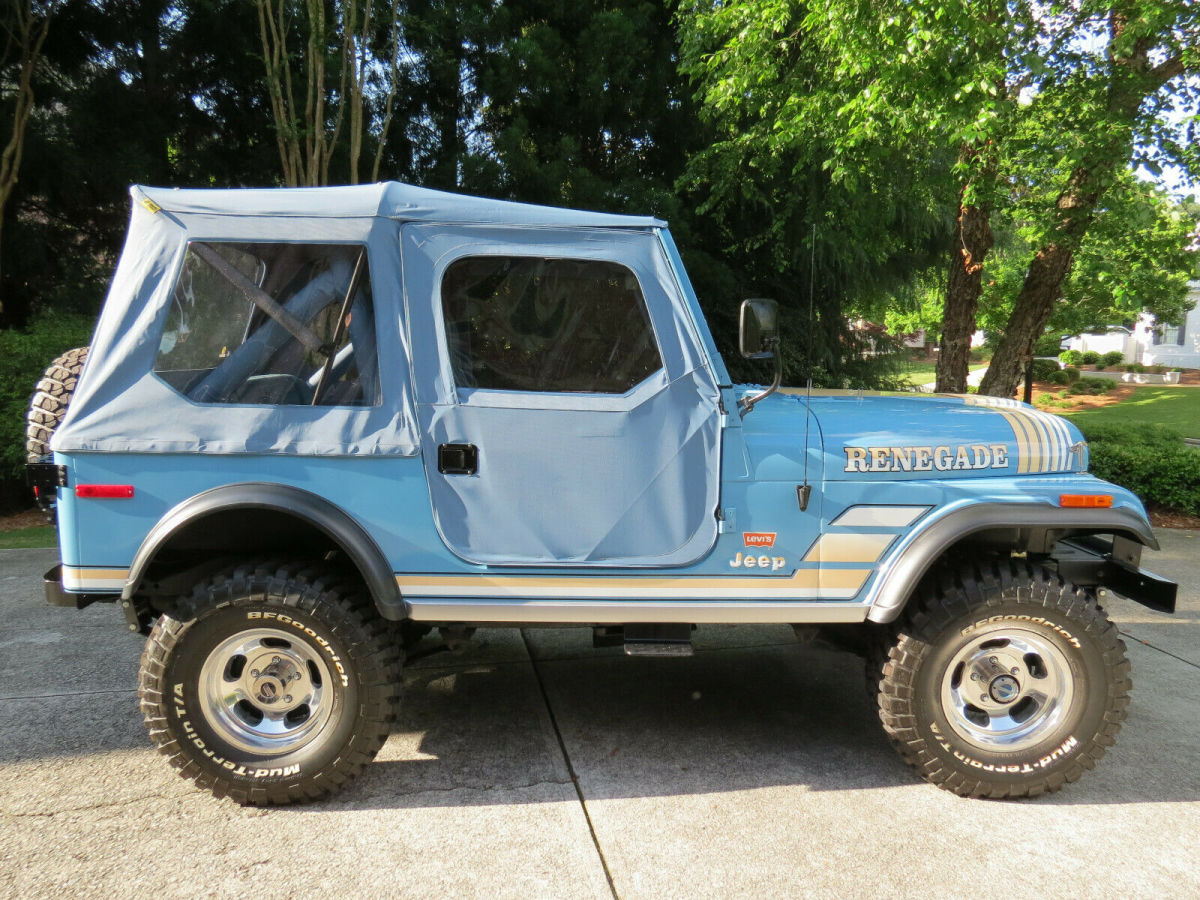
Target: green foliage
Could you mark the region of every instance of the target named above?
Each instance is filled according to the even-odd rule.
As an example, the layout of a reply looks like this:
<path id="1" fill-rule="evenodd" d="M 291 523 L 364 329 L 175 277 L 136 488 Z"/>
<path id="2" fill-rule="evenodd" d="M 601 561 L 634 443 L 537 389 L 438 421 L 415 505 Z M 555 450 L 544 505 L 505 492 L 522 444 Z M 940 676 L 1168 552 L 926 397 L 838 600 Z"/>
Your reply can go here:
<path id="1" fill-rule="evenodd" d="M 1101 358 L 1101 354 L 1096 351 L 1087 351 L 1082 353 L 1081 362 L 1086 365 L 1094 365 L 1100 362 Z"/>
<path id="2" fill-rule="evenodd" d="M 1045 381 L 1050 380 L 1051 376 L 1060 372 L 1060 368 L 1057 362 L 1053 360 L 1041 359 L 1034 359 L 1032 362 L 1032 372 L 1034 381 Z"/>
<path id="3" fill-rule="evenodd" d="M 1188 281 L 1198 260 L 1190 237 L 1198 222 L 1195 210 L 1170 198 L 1165 192 L 1123 171 L 1110 187 L 1077 253 L 1069 276 L 1062 286 L 1062 298 L 1055 306 L 1049 324 L 1051 335 L 1074 334 L 1102 331 L 1110 324 L 1132 321 L 1142 310 L 1154 314 L 1160 321 L 1178 323 L 1188 308 Z M 1023 283 L 1029 263 L 1045 230 L 1029 198 L 1023 206 L 998 211 L 993 218 L 998 243 L 988 258 L 979 321 L 982 328 L 1003 332 Z"/>
<path id="4" fill-rule="evenodd" d="M 848 317 L 883 322 L 896 295 L 915 313 L 926 295 L 917 275 L 926 273 L 948 238 L 948 196 L 933 187 L 927 173 L 945 170 L 946 161 L 935 157 L 914 158 L 902 144 L 857 143 L 838 113 L 846 87 L 802 8 L 786 0 L 718 4 L 687 3 L 680 7 L 681 67 L 693 80 L 701 115 L 713 134 L 708 147 L 692 157 L 680 186 L 699 203 L 697 210 L 749 276 L 742 288 L 778 298 L 783 308 L 802 315 L 808 306 L 811 283 L 815 328 L 805 328 L 802 358 L 835 381 L 860 379 L 860 372 L 876 365 L 857 358 L 842 322 Z M 806 368 L 789 364 L 789 378 L 804 377 Z M 839 165 L 841 149 L 854 160 Z"/>
<path id="5" fill-rule="evenodd" d="M 79 315 L 47 315 L 34 320 L 27 329 L 0 329 L 0 505 L 13 506 L 29 500 L 24 493 L 25 439 L 25 416 L 36 384 L 52 360 L 64 351 L 88 344 L 93 324 L 91 318 Z"/>
<path id="6" fill-rule="evenodd" d="M 1060 346 L 1061 338 L 1057 332 L 1053 332 L 1045 335 L 1035 343 L 1033 351 L 1034 356 L 1045 357 L 1056 356 L 1060 354 Z"/>
<path id="7" fill-rule="evenodd" d="M 1055 370 L 1049 374 L 1046 380 L 1052 384 L 1061 385 L 1066 385 L 1071 383 L 1071 379 L 1065 370 Z"/>
<path id="8" fill-rule="evenodd" d="M 1084 355 L 1081 351 L 1075 350 L 1066 350 L 1059 354 L 1059 359 L 1067 366 L 1080 366 L 1084 361 Z"/>
<path id="9" fill-rule="evenodd" d="M 1079 379 L 1068 389 L 1070 394 L 1085 395 L 1104 395 L 1117 386 L 1117 382 L 1113 379 L 1088 377 Z"/>
<path id="10" fill-rule="evenodd" d="M 1115 350 L 1104 353 L 1101 360 L 1106 367 L 1114 366 L 1123 363 L 1124 359 L 1124 354 L 1120 351 Z"/>
<path id="11" fill-rule="evenodd" d="M 1146 503 L 1191 515 L 1200 515 L 1200 451 L 1185 444 L 1177 433 L 1160 427 L 1141 425 L 1089 424 L 1081 428 L 1089 443 L 1090 471 L 1098 477 L 1122 486 L 1134 492 Z"/>
<path id="12" fill-rule="evenodd" d="M 1078 367 L 1074 365 L 1066 365 L 1062 371 L 1067 377 L 1069 383 L 1074 383 L 1080 379 L 1080 371 Z"/>

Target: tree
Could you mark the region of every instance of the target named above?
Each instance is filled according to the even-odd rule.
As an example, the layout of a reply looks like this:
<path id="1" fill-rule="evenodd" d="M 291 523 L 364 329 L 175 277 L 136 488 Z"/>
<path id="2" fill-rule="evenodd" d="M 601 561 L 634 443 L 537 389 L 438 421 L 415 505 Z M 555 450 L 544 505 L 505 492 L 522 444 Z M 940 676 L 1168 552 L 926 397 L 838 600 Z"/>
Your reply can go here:
<path id="1" fill-rule="evenodd" d="M 1098 2 L 944 2 L 940 0 L 813 0 L 802 29 L 828 62 L 829 77 L 801 91 L 799 85 L 775 118 L 776 129 L 828 149 L 827 169 L 837 178 L 857 178 L 877 170 L 881 152 L 905 159 L 904 178 L 924 161 L 952 155 L 953 166 L 924 170 L 934 178 L 920 187 L 938 197 L 952 190 L 957 211 L 946 282 L 938 388 L 961 391 L 965 383 L 967 351 L 994 241 L 993 215 L 1020 206 L 1023 220 L 1044 223 L 1020 295 L 983 389 L 1007 394 L 1015 385 L 1024 358 L 1045 324 L 1090 219 L 1084 209 L 1094 209 L 1117 170 L 1129 164 L 1138 134 L 1142 143 L 1182 160 L 1196 153 L 1168 134 L 1171 104 L 1196 90 L 1176 81 L 1167 92 L 1159 91 L 1189 66 L 1188 57 L 1195 54 L 1197 6 L 1187 0 L 1148 0 L 1113 9 Z M 771 76 L 772 64 L 746 59 L 748 81 Z M 761 16 L 778 20 L 792 5 L 779 1 L 762 8 Z M 1030 198 L 1041 199 L 1040 215 L 1029 211 Z"/>
<path id="2" fill-rule="evenodd" d="M 1056 337 L 1104 330 L 1107 326 L 1133 323 L 1141 312 L 1151 312 L 1159 322 L 1177 323 L 1188 309 L 1188 282 L 1196 267 L 1198 254 L 1191 244 L 1197 224 L 1197 212 L 1171 199 L 1164 191 L 1139 180 L 1126 168 L 1108 192 L 1075 256 L 1071 272 L 1063 285 L 1061 300 L 1055 305 L 1045 333 Z M 989 279 L 984 289 L 982 328 L 1000 334 L 1009 320 L 1040 231 L 1028 222 L 1002 221 L 997 223 L 1002 238 L 989 265 Z"/>
<path id="3" fill-rule="evenodd" d="M 52 0 L 35 7 L 33 0 L 6 0 L 3 10 L 4 48 L 0 63 L 0 71 L 15 70 L 13 108 L 9 137 L 0 154 L 0 238 L 2 234 L 5 210 L 18 179 L 24 152 L 26 130 L 35 101 L 33 84 L 34 74 L 41 61 L 43 46 L 47 37 L 54 8 Z"/>
<path id="4" fill-rule="evenodd" d="M 330 166 L 345 127 L 348 138 L 348 181 L 357 184 L 365 131 L 370 128 L 372 116 L 365 109 L 372 89 L 379 93 L 380 121 L 371 179 L 377 177 L 400 83 L 402 45 L 396 0 L 386 3 L 381 11 L 386 41 L 379 47 L 372 0 L 255 0 L 266 80 L 284 183 L 289 186 L 329 184 Z M 291 48 L 302 43 L 302 52 Z"/>
<path id="5" fill-rule="evenodd" d="M 1077 254 L 1109 192 L 1142 143 L 1164 153 L 1173 149 L 1167 113 L 1183 100 L 1194 106 L 1200 98 L 1200 84 L 1182 78 L 1187 72 L 1200 72 L 1200 7 L 1190 0 L 1158 1 L 1110 5 L 1085 3 L 1076 44 L 1063 51 L 1064 65 L 1033 106 L 1049 112 L 1039 140 L 1031 140 L 1028 147 L 1041 156 L 1048 148 L 1059 148 L 1051 172 L 1059 177 L 1057 196 L 1041 223 L 1035 250 L 1029 262 L 1007 326 L 980 388 L 980 392 L 1009 397 L 1016 389 L 1033 346 L 1049 322 Z M 1070 132 L 1052 126 L 1074 122 Z M 1075 137 L 1073 141 L 1062 141 L 1063 134 Z"/>
<path id="6" fill-rule="evenodd" d="M 690 161 L 686 184 L 702 201 L 697 213 L 721 222 L 733 252 L 753 263 L 743 268 L 755 274 L 748 287 L 771 291 L 796 318 L 806 317 L 810 283 L 813 287 L 814 324 L 800 324 L 808 345 L 804 354 L 836 383 L 854 349 L 843 320 L 845 313 L 868 306 L 904 285 L 913 273 L 926 267 L 948 238 L 949 192 L 926 188 L 947 183 L 943 174 L 952 160 L 932 154 L 915 154 L 868 123 L 850 146 L 839 126 L 848 97 L 840 92 L 838 69 L 805 22 L 805 9 L 788 0 L 741 1 L 716 4 L 691 3 L 681 9 L 682 66 L 695 83 L 702 113 L 714 129 L 715 141 Z"/>

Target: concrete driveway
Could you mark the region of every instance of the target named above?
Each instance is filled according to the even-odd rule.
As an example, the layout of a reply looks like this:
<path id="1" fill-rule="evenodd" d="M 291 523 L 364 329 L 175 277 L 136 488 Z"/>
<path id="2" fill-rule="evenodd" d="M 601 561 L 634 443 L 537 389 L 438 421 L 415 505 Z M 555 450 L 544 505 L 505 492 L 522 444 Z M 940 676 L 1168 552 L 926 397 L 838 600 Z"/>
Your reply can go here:
<path id="1" fill-rule="evenodd" d="M 1165 552 L 1147 555 L 1147 566 L 1181 582 L 1181 613 L 1169 618 L 1115 597 L 1109 607 L 1124 631 L 1134 669 L 1134 699 L 1121 738 L 1096 771 L 1059 794 L 1024 803 L 962 800 L 916 780 L 886 742 L 863 688 L 862 664 L 851 656 L 799 645 L 786 627 L 705 628 L 697 632 L 697 655 L 685 660 L 626 659 L 618 650 L 593 651 L 587 631 L 481 631 L 470 651 L 429 655 L 408 667 L 402 720 L 378 759 L 348 791 L 321 805 L 268 811 L 244 809 L 191 788 L 149 747 L 136 705 L 135 676 L 141 645 L 112 605 L 77 611 L 44 606 L 39 575 L 57 561 L 53 551 L 0 551 L 0 897 L 30 897 L 545 897 L 1052 896 L 1057 897 L 1198 896 L 1200 881 L 1200 536 L 1191 531 L 1160 532 Z"/>

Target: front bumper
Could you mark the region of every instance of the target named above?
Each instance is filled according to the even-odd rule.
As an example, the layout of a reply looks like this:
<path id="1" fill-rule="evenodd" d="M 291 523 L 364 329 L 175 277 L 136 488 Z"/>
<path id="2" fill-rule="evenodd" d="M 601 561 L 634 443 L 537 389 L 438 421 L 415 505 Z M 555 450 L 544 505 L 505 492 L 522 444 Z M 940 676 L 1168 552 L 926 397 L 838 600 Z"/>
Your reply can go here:
<path id="1" fill-rule="evenodd" d="M 1114 536 L 1110 539 L 1099 535 L 1073 537 L 1059 542 L 1054 553 L 1060 575 L 1067 581 L 1086 588 L 1104 587 L 1158 612 L 1175 613 L 1178 584 L 1140 568 L 1141 545 L 1124 537 Z"/>

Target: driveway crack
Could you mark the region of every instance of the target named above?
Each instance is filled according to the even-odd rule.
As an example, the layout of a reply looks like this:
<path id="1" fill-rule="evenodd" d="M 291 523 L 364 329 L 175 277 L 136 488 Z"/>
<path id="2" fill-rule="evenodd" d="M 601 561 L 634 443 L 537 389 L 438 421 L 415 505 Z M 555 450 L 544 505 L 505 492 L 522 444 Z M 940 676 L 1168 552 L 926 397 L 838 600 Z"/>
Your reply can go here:
<path id="1" fill-rule="evenodd" d="M 575 770 L 548 694 L 541 670 L 525 629 L 521 629 L 521 635 L 529 654 L 531 666 L 536 679 L 565 764 L 578 798 L 594 846 L 601 864 L 609 889 L 614 900 L 619 898 L 608 863 L 596 832 L 578 776 Z"/>

